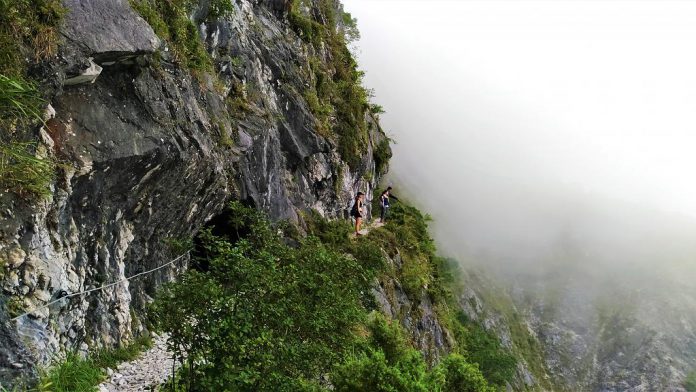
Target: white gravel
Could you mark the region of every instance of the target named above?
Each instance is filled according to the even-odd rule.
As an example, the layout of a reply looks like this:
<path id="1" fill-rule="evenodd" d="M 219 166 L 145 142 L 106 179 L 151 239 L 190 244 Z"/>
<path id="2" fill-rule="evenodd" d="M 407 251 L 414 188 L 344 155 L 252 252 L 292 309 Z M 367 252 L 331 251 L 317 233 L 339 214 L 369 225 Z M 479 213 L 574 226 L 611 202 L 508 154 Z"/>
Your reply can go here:
<path id="1" fill-rule="evenodd" d="M 100 392 L 131 392 L 156 391 L 159 386 L 171 377 L 172 373 L 172 354 L 167 351 L 166 344 L 167 335 L 154 336 L 153 342 L 153 346 L 138 358 L 132 361 L 122 363 L 115 369 L 107 369 L 108 380 L 98 386 Z"/>

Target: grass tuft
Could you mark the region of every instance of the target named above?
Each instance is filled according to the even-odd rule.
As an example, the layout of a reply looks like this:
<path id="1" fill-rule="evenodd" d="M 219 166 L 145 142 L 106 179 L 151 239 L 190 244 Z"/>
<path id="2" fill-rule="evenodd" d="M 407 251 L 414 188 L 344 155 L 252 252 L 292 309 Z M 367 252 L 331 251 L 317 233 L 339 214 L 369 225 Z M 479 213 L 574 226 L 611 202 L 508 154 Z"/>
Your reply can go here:
<path id="1" fill-rule="evenodd" d="M 5 128 L 10 128 L 15 120 L 41 120 L 41 107 L 46 102 L 36 93 L 36 86 L 32 83 L 20 77 L 10 77 L 0 74 L 0 119 L 4 120 L 0 127 Z M 6 132 L 10 129 L 2 129 Z"/>
<path id="2" fill-rule="evenodd" d="M 58 29 L 65 12 L 59 0 L 0 0 L 0 74 L 15 76 L 21 76 L 25 74 L 28 63 L 27 58 L 30 62 L 43 60 L 57 54 L 59 39 Z"/>
<path id="3" fill-rule="evenodd" d="M 13 134 L 18 127 L 25 126 L 42 121 L 40 111 L 44 102 L 38 94 L 34 85 L 20 77 L 10 77 L 0 74 L 0 133 L 0 174 L 0 192 L 11 192 L 28 199 L 36 199 L 47 197 L 51 192 L 50 185 L 55 177 L 56 162 L 50 158 L 41 158 L 36 155 L 37 147 L 36 143 L 16 140 Z"/>
<path id="4" fill-rule="evenodd" d="M 44 386 L 43 391 L 59 392 L 92 392 L 96 390 L 96 386 L 104 380 L 105 376 L 105 372 L 88 359 L 84 359 L 75 353 L 69 353 L 64 362 L 48 371 L 42 378 L 41 383 Z"/>
<path id="5" fill-rule="evenodd" d="M 39 391 L 44 392 L 92 392 L 97 390 L 96 386 L 106 379 L 105 368 L 115 368 L 121 363 L 135 359 L 145 350 L 152 346 L 152 339 L 148 336 L 141 336 L 130 344 L 119 348 L 100 350 L 86 358 L 82 358 L 76 353 L 69 353 L 64 361 L 45 372 L 41 378 Z"/>

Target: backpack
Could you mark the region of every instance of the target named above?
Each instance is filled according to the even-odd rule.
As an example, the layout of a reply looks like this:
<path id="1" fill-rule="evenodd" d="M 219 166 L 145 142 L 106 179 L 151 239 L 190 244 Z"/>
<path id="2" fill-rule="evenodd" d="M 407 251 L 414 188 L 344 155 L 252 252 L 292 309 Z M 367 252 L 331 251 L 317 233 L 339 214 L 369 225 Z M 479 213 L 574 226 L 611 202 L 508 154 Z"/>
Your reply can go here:
<path id="1" fill-rule="evenodd" d="M 356 201 L 353 204 L 352 209 L 351 207 L 350 215 L 354 217 L 358 216 L 359 213 L 358 204 L 360 202 Z"/>

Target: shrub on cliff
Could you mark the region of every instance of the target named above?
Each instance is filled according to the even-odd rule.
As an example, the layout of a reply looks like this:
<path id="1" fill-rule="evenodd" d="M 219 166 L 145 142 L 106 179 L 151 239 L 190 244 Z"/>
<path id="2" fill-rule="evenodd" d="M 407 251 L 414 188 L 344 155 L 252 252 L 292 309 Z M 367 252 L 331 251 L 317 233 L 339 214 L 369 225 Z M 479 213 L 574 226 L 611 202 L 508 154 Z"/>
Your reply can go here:
<path id="1" fill-rule="evenodd" d="M 378 314 L 368 325 L 369 334 L 362 348 L 337 367 L 331 375 L 332 384 L 338 392 L 368 391 L 373 392 L 492 392 L 496 390 L 489 386 L 486 380 L 475 364 L 470 363 L 461 355 L 454 353 L 447 356 L 435 367 L 429 370 L 420 352 L 411 347 L 401 327 L 395 322 L 390 322 Z"/>
<path id="2" fill-rule="evenodd" d="M 287 245 L 260 212 L 234 203 L 230 211 L 234 226 L 247 235 L 237 241 L 205 233 L 200 237 L 204 248 L 206 271 L 190 271 L 179 282 L 168 285 L 157 298 L 154 307 L 161 328 L 169 333 L 171 348 L 181 356 L 187 355 L 187 379 L 201 390 L 275 391 L 304 389 L 315 384 L 317 376 L 328 372 L 354 341 L 354 329 L 364 318 L 361 292 L 367 291 L 374 272 L 365 268 L 353 258 L 337 253 L 324 245 L 316 238 L 306 238 L 296 249 Z"/>
<path id="3" fill-rule="evenodd" d="M 492 391 L 479 367 L 456 353 L 431 370 L 398 321 L 390 321 L 376 311 L 371 290 L 376 278 L 398 273 L 386 264 L 383 254 L 403 250 L 430 262 L 435 248 L 427 232 L 426 218 L 416 209 L 405 205 L 396 209 L 394 223 L 357 240 L 349 239 L 350 227 L 345 221 L 328 221 L 313 213 L 306 215 L 308 238 L 296 236 L 291 247 L 278 230 L 257 210 L 233 203 L 228 212 L 229 220 L 222 231 L 220 227 L 199 235 L 199 257 L 193 262 L 198 268 L 187 273 L 177 282 L 167 285 L 158 295 L 153 308 L 159 327 L 170 334 L 170 346 L 179 358 L 187 357 L 179 385 L 186 390 L 207 391 L 227 390 L 250 391 L 327 391 L 331 385 L 336 391 L 466 391 L 487 392 Z M 429 292 L 423 287 L 419 287 L 418 294 Z"/>

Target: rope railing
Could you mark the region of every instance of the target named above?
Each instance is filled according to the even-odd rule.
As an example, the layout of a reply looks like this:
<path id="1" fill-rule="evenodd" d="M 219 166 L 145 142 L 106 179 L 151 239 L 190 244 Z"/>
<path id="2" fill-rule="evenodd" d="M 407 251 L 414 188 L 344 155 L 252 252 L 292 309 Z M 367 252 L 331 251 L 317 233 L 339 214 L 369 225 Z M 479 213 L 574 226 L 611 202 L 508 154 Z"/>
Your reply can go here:
<path id="1" fill-rule="evenodd" d="M 166 267 L 173 264 L 185 256 L 189 254 L 189 252 L 187 252 L 166 263 L 155 268 L 145 271 L 136 274 L 108 284 L 103 286 L 79 292 L 68 294 L 45 304 L 34 308 L 20 315 L 10 319 L 10 321 L 14 322 L 39 310 L 50 306 L 63 300 L 66 299 L 102 290 L 108 288 L 144 275 L 146 275 Z"/>

